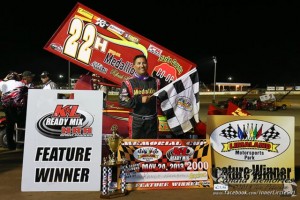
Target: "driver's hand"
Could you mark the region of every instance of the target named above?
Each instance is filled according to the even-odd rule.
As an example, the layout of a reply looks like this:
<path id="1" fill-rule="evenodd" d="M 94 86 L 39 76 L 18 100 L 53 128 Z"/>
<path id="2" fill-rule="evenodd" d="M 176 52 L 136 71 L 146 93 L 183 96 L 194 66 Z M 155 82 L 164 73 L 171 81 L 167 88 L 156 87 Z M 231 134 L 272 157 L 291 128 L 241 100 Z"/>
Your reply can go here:
<path id="1" fill-rule="evenodd" d="M 142 96 L 142 103 L 148 103 L 150 100 L 152 96 Z"/>

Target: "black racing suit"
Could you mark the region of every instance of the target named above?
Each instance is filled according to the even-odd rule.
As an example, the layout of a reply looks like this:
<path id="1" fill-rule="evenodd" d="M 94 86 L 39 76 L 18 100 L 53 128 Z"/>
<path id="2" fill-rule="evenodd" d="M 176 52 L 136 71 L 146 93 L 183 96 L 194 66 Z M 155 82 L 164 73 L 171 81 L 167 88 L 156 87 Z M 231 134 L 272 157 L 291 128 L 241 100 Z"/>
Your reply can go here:
<path id="1" fill-rule="evenodd" d="M 160 85 L 159 79 L 152 77 L 149 76 L 145 77 L 134 77 L 130 79 L 123 82 L 120 90 L 119 97 L 119 102 L 121 106 L 132 109 L 129 118 L 129 137 L 133 139 L 157 139 L 158 126 L 157 109 L 158 101 L 156 96 L 153 96 L 148 103 L 142 103 L 142 96 L 147 95 L 151 96 L 154 93 L 159 89 Z"/>

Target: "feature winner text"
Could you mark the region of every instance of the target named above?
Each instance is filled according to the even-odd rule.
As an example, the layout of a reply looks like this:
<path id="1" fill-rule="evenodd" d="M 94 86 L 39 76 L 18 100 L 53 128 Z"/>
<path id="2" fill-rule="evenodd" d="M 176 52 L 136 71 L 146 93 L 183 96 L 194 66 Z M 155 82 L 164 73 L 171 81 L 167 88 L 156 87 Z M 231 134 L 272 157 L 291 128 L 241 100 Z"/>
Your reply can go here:
<path id="1" fill-rule="evenodd" d="M 225 176 L 226 181 L 230 183 L 240 183 L 238 182 L 245 183 L 249 181 L 247 180 L 251 180 L 251 183 L 272 183 L 281 182 L 286 180 L 290 180 L 292 178 L 291 175 L 292 170 L 291 168 L 279 167 L 268 167 L 265 165 L 252 165 L 252 168 L 246 167 L 233 167 L 229 165 L 228 167 L 221 167 L 223 168 L 218 167 L 219 171 L 220 169 L 223 180 Z"/>
<path id="2" fill-rule="evenodd" d="M 92 148 L 88 147 L 82 148 L 84 147 L 38 147 L 36 151 L 35 161 L 38 162 L 68 162 L 87 162 L 91 160 L 91 152 Z M 89 178 L 90 168 L 72 167 L 43 167 L 41 168 L 35 168 L 35 182 L 88 182 Z"/>

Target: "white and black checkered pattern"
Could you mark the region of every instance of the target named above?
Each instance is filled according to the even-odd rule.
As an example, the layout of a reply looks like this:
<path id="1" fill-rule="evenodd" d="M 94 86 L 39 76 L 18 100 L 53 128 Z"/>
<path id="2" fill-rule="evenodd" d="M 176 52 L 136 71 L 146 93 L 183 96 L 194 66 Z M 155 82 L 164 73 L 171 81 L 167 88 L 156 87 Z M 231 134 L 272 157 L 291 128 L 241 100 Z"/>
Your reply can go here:
<path id="1" fill-rule="evenodd" d="M 190 71 L 166 86 L 161 89 L 154 94 L 154 96 L 158 96 L 161 102 L 161 110 L 166 114 L 168 124 L 170 128 L 175 135 L 179 135 L 187 132 L 195 126 L 195 124 L 199 122 L 199 115 L 198 117 L 199 109 L 199 81 L 198 72 L 196 68 L 195 68 Z"/>
<path id="2" fill-rule="evenodd" d="M 275 130 L 275 125 L 273 125 L 273 126 L 263 133 L 262 135 L 265 141 L 268 142 L 270 140 L 275 139 L 279 139 L 280 137 L 279 138 L 280 133 Z"/>
<path id="3" fill-rule="evenodd" d="M 121 168 L 120 179 L 121 177 L 121 192 L 124 193 L 125 193 L 126 187 L 126 182 L 125 169 L 123 168 Z"/>
<path id="4" fill-rule="evenodd" d="M 238 135 L 237 131 L 230 125 L 232 124 L 229 124 L 229 126 L 221 131 L 220 136 L 222 136 L 230 140 L 231 139 L 236 138 Z"/>
<path id="5" fill-rule="evenodd" d="M 108 178 L 107 175 L 107 167 L 103 166 L 102 171 L 102 193 L 103 195 L 107 195 L 108 194 L 107 179 Z"/>

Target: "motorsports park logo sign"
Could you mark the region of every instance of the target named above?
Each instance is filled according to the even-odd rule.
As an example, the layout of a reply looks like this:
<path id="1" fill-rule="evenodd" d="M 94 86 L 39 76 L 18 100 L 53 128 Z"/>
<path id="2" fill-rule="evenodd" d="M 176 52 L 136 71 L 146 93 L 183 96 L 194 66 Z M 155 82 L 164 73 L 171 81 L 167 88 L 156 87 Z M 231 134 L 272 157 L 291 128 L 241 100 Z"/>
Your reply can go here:
<path id="1" fill-rule="evenodd" d="M 291 142 L 288 133 L 282 128 L 272 123 L 264 121 L 258 120 L 239 120 L 226 123 L 216 128 L 212 133 L 210 138 L 212 145 L 213 149 L 220 154 L 228 158 L 236 160 L 245 161 L 258 161 L 270 159 L 280 155 L 287 150 Z"/>

